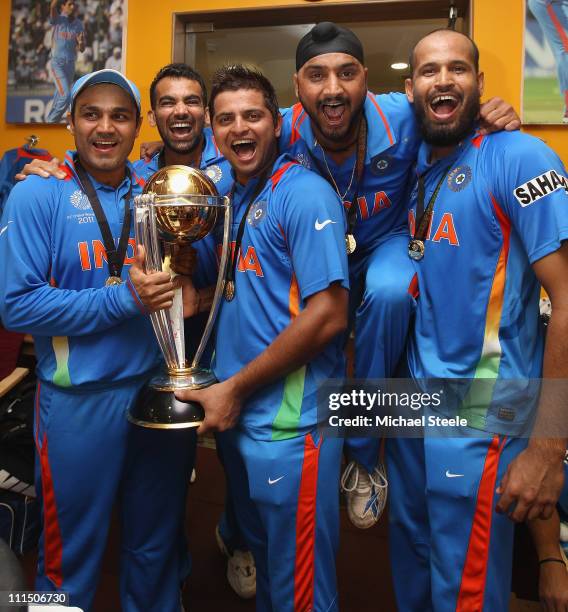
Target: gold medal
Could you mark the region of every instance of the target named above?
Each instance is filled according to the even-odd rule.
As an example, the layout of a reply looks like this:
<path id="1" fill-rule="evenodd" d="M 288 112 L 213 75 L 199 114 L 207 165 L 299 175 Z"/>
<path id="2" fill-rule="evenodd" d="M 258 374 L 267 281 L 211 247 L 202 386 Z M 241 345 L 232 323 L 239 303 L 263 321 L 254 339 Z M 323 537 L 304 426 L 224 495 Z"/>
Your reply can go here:
<path id="1" fill-rule="evenodd" d="M 105 282 L 105 286 L 112 286 L 119 285 L 123 282 L 121 278 L 116 276 L 109 276 L 106 280 Z"/>
<path id="2" fill-rule="evenodd" d="M 424 241 L 416 239 L 412 239 L 409 243 L 408 248 L 408 253 L 410 258 L 416 261 L 418 261 L 422 259 L 424 255 L 425 250 Z"/>
<path id="3" fill-rule="evenodd" d="M 228 280 L 225 285 L 224 292 L 224 296 L 227 301 L 232 301 L 235 295 L 235 288 L 234 281 L 230 280 Z"/>
<path id="4" fill-rule="evenodd" d="M 346 249 L 348 255 L 351 255 L 356 249 L 357 244 L 353 234 L 349 233 L 345 235 Z"/>

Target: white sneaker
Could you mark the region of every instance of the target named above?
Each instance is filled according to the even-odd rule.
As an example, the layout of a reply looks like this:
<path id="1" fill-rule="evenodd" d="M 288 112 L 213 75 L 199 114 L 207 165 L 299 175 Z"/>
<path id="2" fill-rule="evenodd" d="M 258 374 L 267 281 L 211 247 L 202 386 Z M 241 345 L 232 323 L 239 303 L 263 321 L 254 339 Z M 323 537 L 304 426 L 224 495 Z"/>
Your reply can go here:
<path id="1" fill-rule="evenodd" d="M 237 595 L 244 599 L 248 599 L 253 598 L 256 594 L 256 569 L 253 555 L 250 551 L 236 550 L 231 554 L 221 536 L 218 525 L 217 524 L 215 533 L 217 544 L 223 555 L 227 557 L 228 561 L 227 568 L 227 579 L 230 585 Z"/>
<path id="2" fill-rule="evenodd" d="M 380 461 L 370 475 L 358 462 L 351 461 L 345 469 L 341 478 L 341 488 L 345 493 L 348 515 L 353 525 L 361 529 L 368 529 L 377 523 L 386 505 L 388 488 L 388 482 L 386 476 L 386 469 Z"/>

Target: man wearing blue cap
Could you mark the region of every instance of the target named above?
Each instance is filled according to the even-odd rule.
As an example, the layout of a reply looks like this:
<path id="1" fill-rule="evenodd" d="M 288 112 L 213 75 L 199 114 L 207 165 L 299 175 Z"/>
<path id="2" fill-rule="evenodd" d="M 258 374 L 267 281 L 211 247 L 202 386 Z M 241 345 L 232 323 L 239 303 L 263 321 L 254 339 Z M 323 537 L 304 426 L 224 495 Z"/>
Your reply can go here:
<path id="1" fill-rule="evenodd" d="M 119 501 L 122 522 L 121 583 L 122 609 L 130 611 L 179 611 L 179 584 L 183 571 L 179 539 L 187 479 L 193 446 L 190 431 L 152 431 L 130 425 L 125 418 L 127 410 L 159 361 L 159 352 L 147 314 L 171 306 L 174 286 L 168 273 L 144 274 L 142 250 L 136 253 L 131 221 L 133 197 L 141 191 L 143 183 L 127 160 L 140 126 L 140 97 L 136 86 L 115 70 L 104 70 L 81 77 L 72 88 L 69 124 L 77 150 L 66 154 L 63 167 L 66 179 L 32 177 L 13 188 L 0 228 L 0 312 L 5 327 L 33 333 L 38 360 L 35 429 L 37 452 L 37 488 L 43 511 L 43 529 L 39 549 L 36 590 L 69 592 L 72 605 L 91 610 L 113 505 Z"/>

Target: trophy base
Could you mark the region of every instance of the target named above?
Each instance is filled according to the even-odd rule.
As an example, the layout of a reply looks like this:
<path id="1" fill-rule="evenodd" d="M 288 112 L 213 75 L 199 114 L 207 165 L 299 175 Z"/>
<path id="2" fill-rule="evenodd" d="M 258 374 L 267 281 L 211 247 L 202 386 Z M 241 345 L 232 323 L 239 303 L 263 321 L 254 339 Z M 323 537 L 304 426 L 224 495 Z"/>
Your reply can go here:
<path id="1" fill-rule="evenodd" d="M 138 426 L 155 429 L 179 429 L 197 427 L 203 422 L 204 414 L 202 406 L 196 402 L 183 402 L 175 397 L 174 390 L 187 389 L 197 389 L 209 386 L 217 381 L 211 371 L 197 369 L 189 369 L 182 374 L 169 375 L 164 373 L 155 377 L 141 389 L 136 401 L 127 414 L 128 421 Z M 179 384 L 182 380 L 185 384 Z"/>

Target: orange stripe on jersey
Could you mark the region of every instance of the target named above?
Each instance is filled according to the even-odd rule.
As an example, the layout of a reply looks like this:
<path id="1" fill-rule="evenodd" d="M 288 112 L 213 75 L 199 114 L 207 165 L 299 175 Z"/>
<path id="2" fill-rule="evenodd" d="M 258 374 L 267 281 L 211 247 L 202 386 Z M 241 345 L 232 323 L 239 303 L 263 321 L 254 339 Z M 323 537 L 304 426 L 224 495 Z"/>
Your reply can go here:
<path id="1" fill-rule="evenodd" d="M 499 436 L 495 435 L 488 449 L 479 486 L 472 526 L 456 607 L 456 612 L 472 612 L 484 609 L 483 602 L 486 583 L 487 568 L 493 511 L 493 501 L 500 457 L 505 441 L 505 437 L 501 443 Z"/>
<path id="2" fill-rule="evenodd" d="M 295 161 L 290 161 L 285 164 L 276 171 L 271 177 L 272 186 L 272 190 L 274 190 L 280 180 L 287 170 L 292 166 L 299 163 Z"/>
<path id="3" fill-rule="evenodd" d="M 390 127 L 382 110 L 378 104 L 375 97 L 370 93 L 366 94 L 376 108 L 382 120 L 388 136 L 390 145 L 394 144 L 394 140 L 391 132 Z"/>
<path id="4" fill-rule="evenodd" d="M 307 116 L 300 102 L 293 106 L 292 111 L 292 127 L 289 145 L 293 145 L 296 141 L 300 139 L 299 128 Z M 301 120 L 298 122 L 299 118 Z M 304 113 L 302 117 L 302 113 Z"/>
<path id="5" fill-rule="evenodd" d="M 297 279 L 294 273 L 292 275 L 289 293 L 289 309 L 290 315 L 292 319 L 296 317 L 299 313 L 300 309 L 300 294 Z"/>
<path id="6" fill-rule="evenodd" d="M 294 585 L 294 612 L 306 612 L 313 609 L 315 565 L 315 531 L 317 484 L 319 453 L 321 446 L 317 447 L 314 443 L 312 436 L 308 434 L 305 439 L 304 453 L 296 519 L 296 551 Z"/>
<path id="7" fill-rule="evenodd" d="M 484 135 L 478 135 L 473 138 L 472 141 L 473 146 L 477 148 L 480 148 L 481 144 L 485 137 Z"/>
<path id="8" fill-rule="evenodd" d="M 410 283 L 407 292 L 415 299 L 416 299 L 420 296 L 418 277 L 416 273 L 415 273 Z"/>
<path id="9" fill-rule="evenodd" d="M 52 68 L 52 74 L 54 78 L 55 83 L 58 90 L 59 95 L 62 96 L 64 95 L 64 89 L 55 71 Z"/>
<path id="10" fill-rule="evenodd" d="M 546 5 L 546 9 L 553 24 L 562 42 L 563 47 L 565 52 L 568 52 L 568 38 L 567 34 L 557 16 L 551 4 L 547 3 Z"/>
<path id="11" fill-rule="evenodd" d="M 511 223 L 492 194 L 491 199 L 503 236 L 503 245 L 500 252 L 492 285 L 487 312 L 485 332 L 486 337 L 490 336 L 494 337 L 498 335 L 504 299 L 506 276 L 506 270 L 510 243 Z"/>

